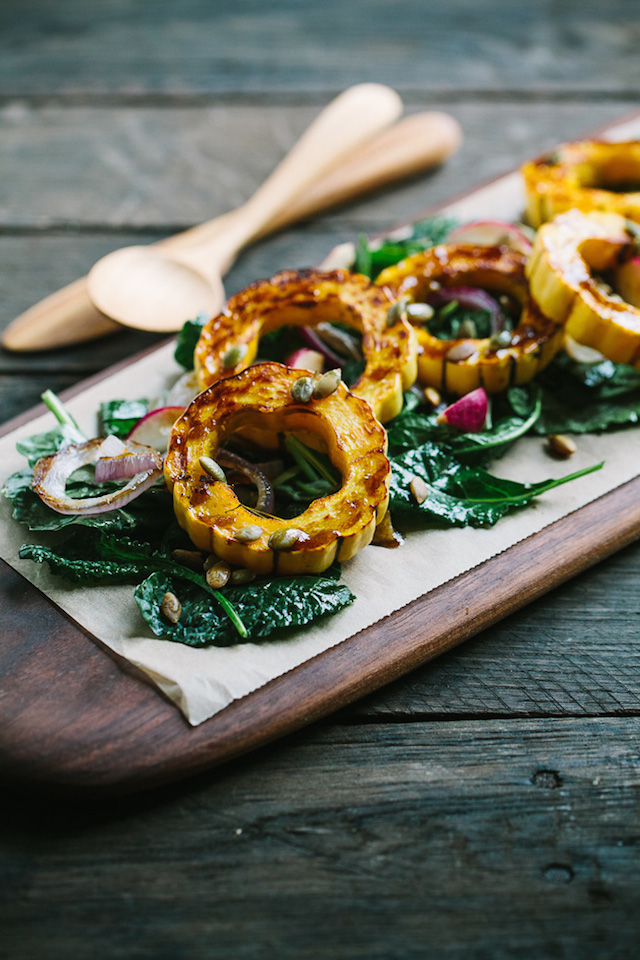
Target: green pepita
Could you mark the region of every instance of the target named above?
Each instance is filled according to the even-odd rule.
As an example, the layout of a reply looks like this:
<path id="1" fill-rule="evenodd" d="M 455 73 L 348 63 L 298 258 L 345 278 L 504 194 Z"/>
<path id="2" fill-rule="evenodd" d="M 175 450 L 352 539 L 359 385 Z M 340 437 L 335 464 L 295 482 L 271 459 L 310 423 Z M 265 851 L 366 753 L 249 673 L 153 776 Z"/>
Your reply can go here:
<path id="1" fill-rule="evenodd" d="M 222 361 L 223 367 L 227 368 L 234 367 L 244 359 L 248 351 L 248 344 L 237 344 L 228 348 L 222 356 Z"/>
<path id="2" fill-rule="evenodd" d="M 239 568 L 232 570 L 229 581 L 233 585 L 242 585 L 251 582 L 255 579 L 256 575 L 255 571 L 245 568 Z"/>
<path id="3" fill-rule="evenodd" d="M 268 543 L 269 547 L 273 550 L 280 551 L 291 549 L 298 541 L 302 535 L 302 531 L 295 528 L 282 528 L 274 532 L 270 537 Z"/>
<path id="4" fill-rule="evenodd" d="M 402 319 L 406 317 L 407 308 L 411 302 L 411 298 L 407 296 L 403 296 L 393 303 L 390 306 L 387 311 L 387 325 L 392 326 Z"/>
<path id="5" fill-rule="evenodd" d="M 179 621 L 182 611 L 182 607 L 180 602 L 176 595 L 170 592 L 166 592 L 161 602 L 161 612 L 163 617 L 169 622 L 173 624 L 177 623 Z"/>
<path id="6" fill-rule="evenodd" d="M 199 461 L 200 467 L 211 477 L 222 482 L 226 482 L 226 476 L 221 466 L 212 458 L 204 456 L 200 456 Z"/>
<path id="7" fill-rule="evenodd" d="M 310 401 L 314 393 L 314 380 L 310 377 L 301 377 L 293 383 L 291 390 L 291 395 L 294 401 L 301 403 L 306 403 Z"/>
<path id="8" fill-rule="evenodd" d="M 494 332 L 489 339 L 489 350 L 496 350 L 510 346 L 512 339 L 511 331 L 506 330 Z"/>
<path id="9" fill-rule="evenodd" d="M 264 531 L 260 526 L 253 524 L 249 524 L 236 531 L 235 538 L 236 540 L 247 543 L 256 541 L 261 537 Z"/>
<path id="10" fill-rule="evenodd" d="M 207 584 L 214 589 L 219 589 L 225 586 L 229 581 L 231 573 L 231 567 L 224 561 L 217 561 L 207 568 L 205 577 Z"/>
<path id="11" fill-rule="evenodd" d="M 336 391 L 341 381 L 341 373 L 340 369 L 333 369 L 325 373 L 317 380 L 313 389 L 313 397 L 316 399 L 322 399 L 328 397 Z"/>
<path id="12" fill-rule="evenodd" d="M 414 303 L 409 303 L 406 308 L 406 316 L 409 321 L 423 323 L 432 319 L 435 312 L 433 307 L 427 303 L 416 302 Z"/>

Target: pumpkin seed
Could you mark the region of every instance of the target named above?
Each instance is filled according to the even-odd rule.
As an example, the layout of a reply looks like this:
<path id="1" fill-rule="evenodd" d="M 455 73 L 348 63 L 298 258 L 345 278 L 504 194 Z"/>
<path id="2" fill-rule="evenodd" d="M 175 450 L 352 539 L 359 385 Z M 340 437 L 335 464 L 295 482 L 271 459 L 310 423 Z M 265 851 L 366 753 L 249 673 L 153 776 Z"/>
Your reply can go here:
<path id="1" fill-rule="evenodd" d="M 503 330 L 492 333 L 489 339 L 489 349 L 493 351 L 510 346 L 512 341 L 512 336 L 510 331 L 506 330 Z"/>
<path id="2" fill-rule="evenodd" d="M 422 504 L 427 499 L 429 492 L 428 487 L 425 481 L 419 477 L 414 477 L 410 484 L 410 491 L 415 500 L 418 505 Z"/>
<path id="3" fill-rule="evenodd" d="M 182 607 L 180 602 L 176 595 L 170 592 L 166 592 L 161 602 L 161 614 L 167 621 L 173 624 L 177 623 L 180 618 L 182 611 Z"/>
<path id="4" fill-rule="evenodd" d="M 281 551 L 290 549 L 296 544 L 302 535 L 302 531 L 295 528 L 282 528 L 273 532 L 269 538 L 268 545 L 272 550 Z"/>
<path id="5" fill-rule="evenodd" d="M 219 589 L 225 586 L 229 581 L 231 573 L 231 568 L 229 564 L 224 561 L 217 561 L 207 568 L 205 577 L 207 584 L 214 589 Z"/>
<path id="6" fill-rule="evenodd" d="M 333 369 L 323 374 L 316 383 L 313 389 L 313 397 L 316 399 L 322 399 L 328 397 L 336 391 L 341 381 L 341 373 L 340 369 Z"/>
<path id="7" fill-rule="evenodd" d="M 416 321 L 422 323 L 426 322 L 433 318 L 435 312 L 433 307 L 429 303 L 415 302 L 408 304 L 405 311 L 408 320 L 412 322 Z"/>
<path id="8" fill-rule="evenodd" d="M 314 383 L 312 378 L 308 377 L 299 377 L 293 384 L 291 388 L 291 395 L 294 401 L 302 403 L 306 403 L 310 401 L 314 393 Z"/>
<path id="9" fill-rule="evenodd" d="M 248 350 L 248 344 L 237 344 L 228 348 L 222 356 L 222 361 L 223 367 L 228 368 L 236 366 L 239 363 L 246 357 Z"/>
<path id="10" fill-rule="evenodd" d="M 470 319 L 465 319 L 460 323 L 459 334 L 460 336 L 475 339 L 477 338 L 477 327 L 474 321 Z"/>
<path id="11" fill-rule="evenodd" d="M 564 459 L 567 459 L 577 451 L 577 445 L 573 440 L 563 435 L 557 434 L 552 434 L 547 437 L 548 446 L 550 450 L 554 455 Z"/>
<path id="12" fill-rule="evenodd" d="M 387 313 L 387 325 L 392 326 L 402 319 L 405 319 L 407 308 L 411 301 L 409 296 L 403 296 L 389 306 Z"/>
<path id="13" fill-rule="evenodd" d="M 261 537 L 264 531 L 260 526 L 253 524 L 249 524 L 242 527 L 236 531 L 235 539 L 241 542 L 247 543 L 256 541 Z"/>
<path id="14" fill-rule="evenodd" d="M 171 558 L 177 562 L 194 570 L 199 571 L 203 569 L 203 554 L 197 551 L 196 551 L 177 548 L 171 551 Z"/>
<path id="15" fill-rule="evenodd" d="M 202 455 L 199 459 L 199 463 L 202 469 L 211 477 L 222 482 L 226 482 L 226 476 L 222 468 L 214 459 Z"/>
<path id="16" fill-rule="evenodd" d="M 433 387 L 429 386 L 424 389 L 424 394 L 425 398 L 433 407 L 437 407 L 441 402 L 441 396 L 439 392 Z"/>
<path id="17" fill-rule="evenodd" d="M 232 570 L 229 582 L 234 585 L 242 585 L 250 582 L 254 580 L 256 576 L 255 571 L 245 568 L 239 568 Z"/>
<path id="18" fill-rule="evenodd" d="M 453 345 L 448 351 L 445 356 L 446 360 L 453 362 L 462 361 L 467 359 L 473 355 L 476 351 L 475 345 L 468 343 L 461 342 Z"/>

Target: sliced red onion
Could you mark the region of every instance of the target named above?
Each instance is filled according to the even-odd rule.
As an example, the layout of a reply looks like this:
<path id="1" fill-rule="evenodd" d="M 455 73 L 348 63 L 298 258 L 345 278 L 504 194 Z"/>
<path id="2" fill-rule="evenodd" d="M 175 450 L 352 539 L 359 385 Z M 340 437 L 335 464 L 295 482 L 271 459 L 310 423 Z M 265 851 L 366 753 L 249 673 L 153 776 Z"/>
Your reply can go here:
<path id="1" fill-rule="evenodd" d="M 301 334 L 306 343 L 313 349 L 322 354 L 332 367 L 342 367 L 345 363 L 345 359 L 333 351 L 323 340 L 313 328 L 307 327 L 301 327 Z"/>
<path id="2" fill-rule="evenodd" d="M 155 466 L 136 474 L 127 484 L 118 490 L 101 496 L 75 499 L 66 495 L 66 484 L 69 477 L 80 467 L 97 462 L 100 457 L 104 441 L 100 438 L 79 444 L 72 444 L 60 450 L 56 454 L 42 458 L 36 463 L 33 473 L 32 486 L 37 495 L 52 509 L 60 513 L 72 515 L 92 515 L 107 512 L 124 506 L 150 487 L 162 473 L 162 458 L 157 452 L 139 444 L 129 443 L 126 447 L 132 455 L 150 455 L 154 457 Z"/>
<path id="3" fill-rule="evenodd" d="M 268 513 L 273 513 L 275 500 L 273 488 L 269 479 L 257 464 L 252 463 L 236 454 L 226 450 L 218 450 L 215 459 L 223 466 L 230 466 L 247 477 L 256 486 L 258 493 L 256 509 Z"/>
<path id="4" fill-rule="evenodd" d="M 435 306 L 441 306 L 454 301 L 464 308 L 483 310 L 489 312 L 492 332 L 497 332 L 503 329 L 505 318 L 496 299 L 484 290 L 477 288 L 460 286 L 462 287 L 442 288 L 435 291 L 429 298 L 429 302 Z"/>
<path id="5" fill-rule="evenodd" d="M 95 480 L 100 483 L 133 477 L 148 470 L 155 470 L 157 463 L 157 456 L 155 452 L 145 454 L 127 452 L 113 457 L 101 457 L 96 461 L 95 472 Z"/>

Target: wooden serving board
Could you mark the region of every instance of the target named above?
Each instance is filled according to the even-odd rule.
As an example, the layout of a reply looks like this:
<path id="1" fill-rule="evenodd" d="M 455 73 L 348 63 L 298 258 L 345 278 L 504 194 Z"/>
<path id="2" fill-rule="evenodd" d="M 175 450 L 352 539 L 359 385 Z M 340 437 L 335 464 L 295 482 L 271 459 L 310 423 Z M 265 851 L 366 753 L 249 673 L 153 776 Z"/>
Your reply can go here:
<path id="1" fill-rule="evenodd" d="M 0 582 L 3 616 L 0 650 L 0 777 L 7 781 L 60 792 L 98 796 L 140 790 L 195 774 L 285 735 L 386 684 L 472 636 L 640 537 L 640 476 L 421 597 L 390 616 L 261 687 L 193 729 L 179 711 L 126 662 L 119 661 L 4 562 Z M 508 207 L 518 186 L 517 174 L 508 175 L 457 200 L 453 207 L 464 216 L 498 215 L 496 204 Z M 4 426 L 2 435 L 43 411 L 39 408 Z M 630 123 L 606 131 L 618 137 L 638 135 Z M 77 395 L 91 383 L 113 373 L 113 369 L 70 390 L 67 396 Z"/>

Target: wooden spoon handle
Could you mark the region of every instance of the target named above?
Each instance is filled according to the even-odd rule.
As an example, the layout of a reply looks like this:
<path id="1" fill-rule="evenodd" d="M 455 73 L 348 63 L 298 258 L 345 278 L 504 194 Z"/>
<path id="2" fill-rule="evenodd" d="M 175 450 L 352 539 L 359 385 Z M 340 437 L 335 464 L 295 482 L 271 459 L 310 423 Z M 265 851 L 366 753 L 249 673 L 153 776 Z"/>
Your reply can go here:
<path id="1" fill-rule="evenodd" d="M 225 273 L 240 249 L 263 231 L 269 223 L 282 216 L 292 202 L 353 150 L 390 125 L 402 112 L 402 102 L 396 92 L 380 84 L 366 83 L 351 87 L 335 98 L 315 119 L 276 168 L 248 200 L 238 209 L 224 233 L 181 252 L 177 258 L 213 281 Z"/>
<path id="2" fill-rule="evenodd" d="M 331 169 L 262 229 L 260 237 L 337 203 L 343 202 L 367 191 L 381 187 L 403 177 L 415 174 L 442 162 L 458 148 L 461 138 L 460 128 L 454 119 L 443 113 L 426 112 L 408 116 L 354 150 L 342 161 Z M 121 330 L 121 326 L 97 311 L 89 299 L 85 277 L 81 278 L 49 296 L 24 312 L 5 330 L 2 341 L 4 348 L 16 351 L 30 351 L 52 349 L 84 342 Z M 238 211 L 233 211 L 159 242 L 160 246 L 170 249 L 179 249 L 223 233 Z"/>
<path id="3" fill-rule="evenodd" d="M 320 177 L 305 191 L 297 196 L 256 234 L 255 239 L 333 206 L 401 179 L 417 174 L 442 163 L 458 149 L 462 140 L 462 131 L 456 120 L 448 114 L 437 112 L 422 112 L 405 117 L 355 149 Z M 175 238 L 189 244 L 207 240 L 218 235 L 228 222 L 223 216 L 189 229 Z M 240 211 L 233 211 L 228 217 L 236 216 Z"/>

